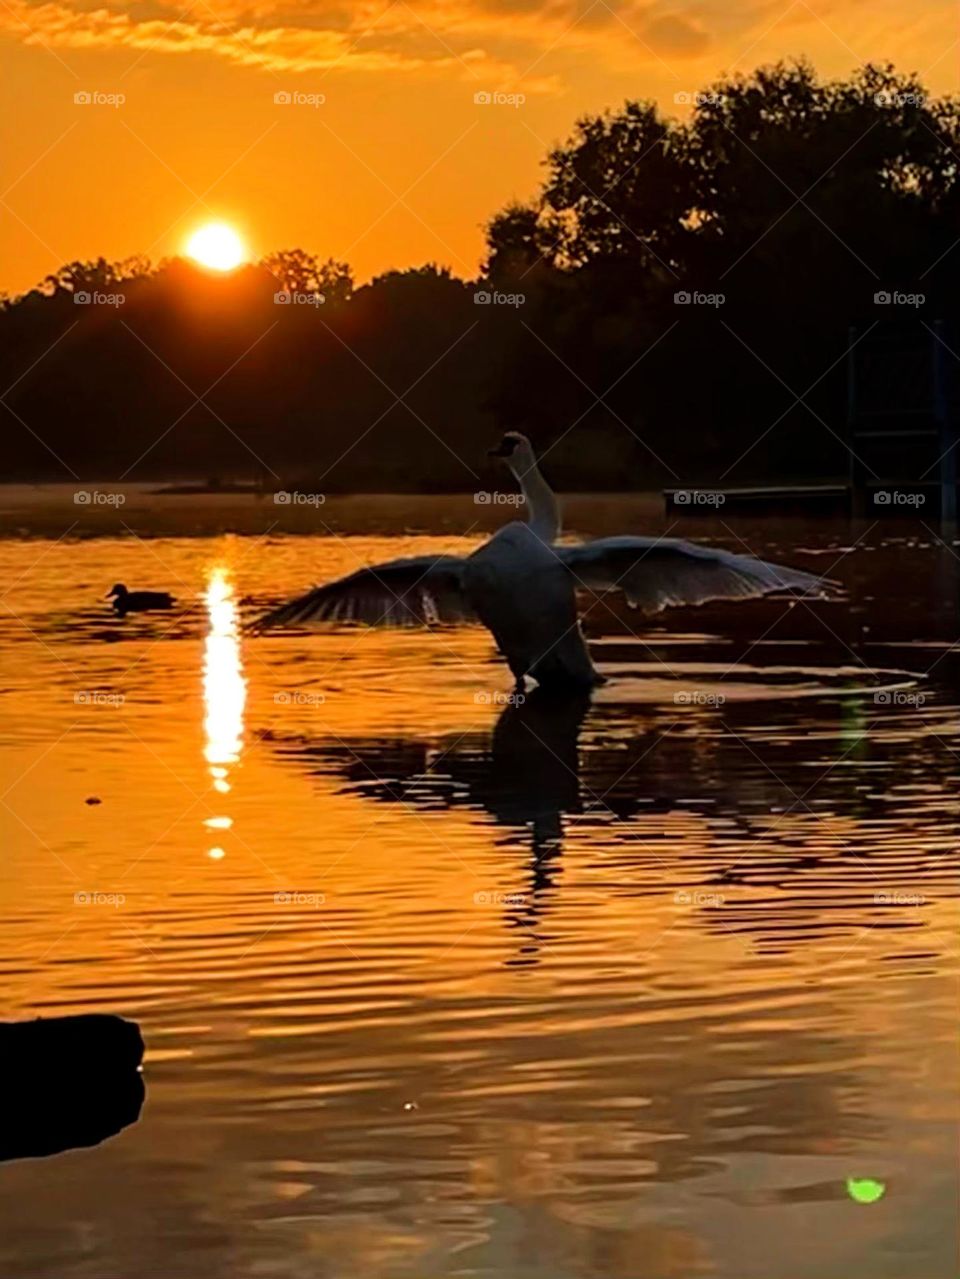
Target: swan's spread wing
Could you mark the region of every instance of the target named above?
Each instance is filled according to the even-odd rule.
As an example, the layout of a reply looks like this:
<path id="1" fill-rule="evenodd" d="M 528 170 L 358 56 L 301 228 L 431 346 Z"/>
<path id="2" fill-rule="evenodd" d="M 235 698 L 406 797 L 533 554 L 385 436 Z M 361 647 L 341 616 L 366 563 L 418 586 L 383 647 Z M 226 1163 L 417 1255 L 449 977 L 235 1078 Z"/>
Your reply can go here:
<path id="1" fill-rule="evenodd" d="M 699 604 L 712 600 L 756 597 L 779 591 L 798 591 L 819 596 L 831 595 L 834 584 L 809 573 L 765 562 L 748 556 L 677 540 L 625 536 L 600 539 L 575 546 L 557 546 L 555 551 L 574 576 L 576 584 L 596 591 L 623 590 L 630 604 L 652 613 L 673 605 Z"/>
<path id="2" fill-rule="evenodd" d="M 422 556 L 397 560 L 363 569 L 331 583 L 316 588 L 268 613 L 253 626 L 256 631 L 284 625 L 309 625 L 321 622 L 345 622 L 392 626 L 419 626 L 437 622 L 452 622 L 476 620 L 462 592 L 461 577 L 464 560 L 454 556 Z"/>

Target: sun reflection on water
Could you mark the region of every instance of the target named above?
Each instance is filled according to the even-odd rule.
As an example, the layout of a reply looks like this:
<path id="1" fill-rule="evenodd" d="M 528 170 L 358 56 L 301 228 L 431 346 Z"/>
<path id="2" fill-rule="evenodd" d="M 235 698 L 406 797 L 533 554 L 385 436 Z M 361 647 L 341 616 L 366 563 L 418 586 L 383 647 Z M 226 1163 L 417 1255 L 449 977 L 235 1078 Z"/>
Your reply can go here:
<path id="1" fill-rule="evenodd" d="M 230 769 L 239 761 L 243 744 L 243 717 L 246 698 L 246 686 L 241 659 L 237 610 L 233 587 L 225 568 L 216 567 L 211 570 L 205 595 L 209 624 L 204 646 L 203 675 L 205 758 L 215 791 L 223 795 L 231 792 Z M 215 814 L 204 821 L 212 829 L 229 829 L 233 819 L 223 814 Z M 209 856 L 216 858 L 224 855 L 222 849 L 209 849 Z"/>

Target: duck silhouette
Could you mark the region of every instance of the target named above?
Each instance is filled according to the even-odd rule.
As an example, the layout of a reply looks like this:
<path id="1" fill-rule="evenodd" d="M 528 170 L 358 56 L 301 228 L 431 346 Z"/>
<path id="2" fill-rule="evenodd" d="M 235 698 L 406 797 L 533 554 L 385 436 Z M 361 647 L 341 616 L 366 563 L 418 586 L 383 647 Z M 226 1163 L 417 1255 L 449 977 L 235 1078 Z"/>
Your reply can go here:
<path id="1" fill-rule="evenodd" d="M 105 598 L 113 598 L 113 605 L 118 615 L 122 617 L 131 612 L 139 612 L 157 610 L 164 610 L 172 608 L 175 601 L 173 596 L 165 592 L 137 591 L 131 592 L 123 583 L 116 583 Z"/>

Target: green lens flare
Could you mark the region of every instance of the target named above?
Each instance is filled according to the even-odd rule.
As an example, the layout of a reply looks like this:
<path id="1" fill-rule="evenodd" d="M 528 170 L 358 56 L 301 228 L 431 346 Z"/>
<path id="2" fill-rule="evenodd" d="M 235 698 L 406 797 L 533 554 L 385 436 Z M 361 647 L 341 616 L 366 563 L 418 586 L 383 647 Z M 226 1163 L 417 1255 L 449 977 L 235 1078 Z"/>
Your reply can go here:
<path id="1" fill-rule="evenodd" d="M 886 1190 L 885 1183 L 868 1178 L 855 1178 L 849 1177 L 846 1182 L 847 1191 L 850 1198 L 859 1203 L 870 1204 L 875 1202 L 882 1198 Z"/>

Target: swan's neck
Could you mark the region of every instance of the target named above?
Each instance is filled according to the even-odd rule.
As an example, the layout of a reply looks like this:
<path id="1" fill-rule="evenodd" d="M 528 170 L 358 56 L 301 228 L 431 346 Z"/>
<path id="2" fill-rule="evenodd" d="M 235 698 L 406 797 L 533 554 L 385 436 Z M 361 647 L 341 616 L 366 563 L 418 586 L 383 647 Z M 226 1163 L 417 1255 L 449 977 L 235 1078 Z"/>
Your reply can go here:
<path id="1" fill-rule="evenodd" d="M 556 498 L 535 462 L 522 469 L 510 466 L 519 483 L 523 493 L 527 510 L 527 522 L 535 534 L 544 542 L 551 543 L 555 542 L 561 530 L 560 509 Z"/>

